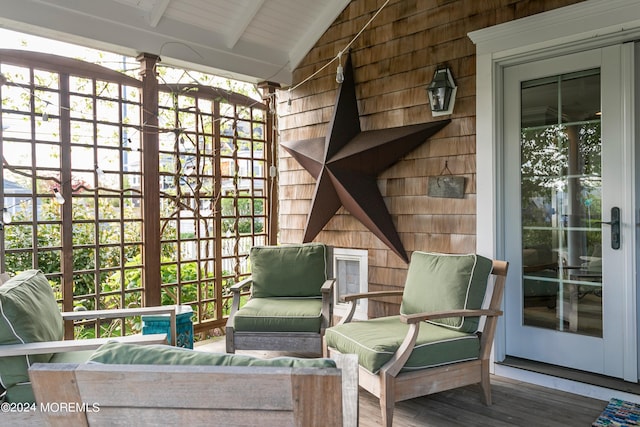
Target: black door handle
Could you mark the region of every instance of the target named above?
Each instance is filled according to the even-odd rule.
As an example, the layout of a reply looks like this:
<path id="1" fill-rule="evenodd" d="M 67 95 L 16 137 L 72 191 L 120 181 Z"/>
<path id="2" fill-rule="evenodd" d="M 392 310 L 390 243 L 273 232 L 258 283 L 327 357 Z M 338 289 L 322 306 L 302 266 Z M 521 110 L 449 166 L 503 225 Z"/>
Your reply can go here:
<path id="1" fill-rule="evenodd" d="M 611 226 L 611 248 L 616 250 L 620 248 L 620 207 L 611 207 L 611 220 L 607 222 L 603 221 L 597 222 L 600 224 L 606 224 Z"/>

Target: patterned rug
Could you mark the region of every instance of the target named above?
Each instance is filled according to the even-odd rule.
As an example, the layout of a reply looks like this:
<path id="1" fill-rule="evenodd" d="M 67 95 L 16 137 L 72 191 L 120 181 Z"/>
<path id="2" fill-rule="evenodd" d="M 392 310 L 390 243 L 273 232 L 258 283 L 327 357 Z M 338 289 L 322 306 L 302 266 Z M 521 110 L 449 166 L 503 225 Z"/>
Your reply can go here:
<path id="1" fill-rule="evenodd" d="M 640 405 L 615 398 L 612 398 L 602 413 L 592 425 L 592 427 L 625 427 L 640 426 Z"/>

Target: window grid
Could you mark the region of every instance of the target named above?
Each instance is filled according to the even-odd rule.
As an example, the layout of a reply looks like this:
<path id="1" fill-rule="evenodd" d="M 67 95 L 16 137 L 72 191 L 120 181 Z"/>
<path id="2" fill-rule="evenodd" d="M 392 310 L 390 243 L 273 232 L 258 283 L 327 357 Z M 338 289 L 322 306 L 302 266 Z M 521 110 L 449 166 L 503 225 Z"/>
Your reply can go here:
<path id="1" fill-rule="evenodd" d="M 252 212 L 264 217 L 264 209 L 256 209 L 256 205 L 265 206 L 264 177 L 254 174 L 253 169 L 264 169 L 264 142 L 265 115 L 257 112 L 250 106 L 236 104 L 223 96 L 189 88 L 180 92 L 168 87 L 160 96 L 161 102 L 159 119 L 161 128 L 160 145 L 160 162 L 161 210 L 163 257 L 163 273 L 162 294 L 163 304 L 187 304 L 192 306 L 198 323 L 205 325 L 218 321 L 228 314 L 230 300 L 227 287 L 248 275 L 247 259 L 249 247 L 256 242 L 265 244 L 265 227 L 255 227 Z M 254 220 L 256 224 L 265 223 L 262 218 Z M 241 212 L 243 207 L 248 213 Z"/>

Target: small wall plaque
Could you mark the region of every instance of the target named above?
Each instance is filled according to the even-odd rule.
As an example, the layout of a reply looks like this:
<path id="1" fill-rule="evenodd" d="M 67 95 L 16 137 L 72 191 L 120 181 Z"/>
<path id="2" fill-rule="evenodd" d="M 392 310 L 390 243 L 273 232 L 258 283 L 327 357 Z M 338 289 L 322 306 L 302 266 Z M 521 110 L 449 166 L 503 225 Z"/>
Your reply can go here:
<path id="1" fill-rule="evenodd" d="M 463 177 L 447 175 L 439 175 L 441 176 L 430 177 L 428 184 L 428 195 L 432 197 L 449 198 L 463 198 L 464 194 L 465 178 Z"/>

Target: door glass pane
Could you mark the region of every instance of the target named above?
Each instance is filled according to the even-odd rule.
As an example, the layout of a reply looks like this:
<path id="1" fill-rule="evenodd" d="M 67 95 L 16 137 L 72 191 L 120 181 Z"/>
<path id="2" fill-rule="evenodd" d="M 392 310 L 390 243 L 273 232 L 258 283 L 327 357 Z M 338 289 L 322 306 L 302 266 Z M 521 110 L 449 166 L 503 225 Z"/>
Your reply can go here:
<path id="1" fill-rule="evenodd" d="M 521 151 L 522 243 L 523 325 L 593 336 L 602 337 L 602 293 L 601 190 L 602 186 L 601 169 L 600 70 L 596 69 L 523 82 L 521 86 Z"/>

